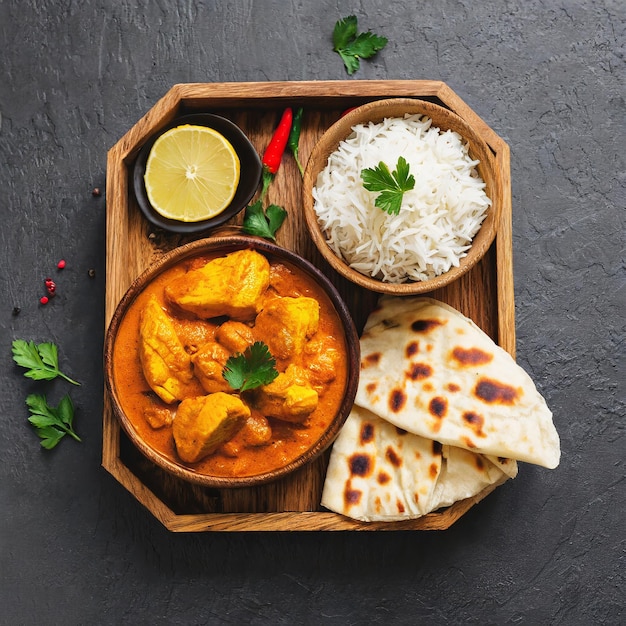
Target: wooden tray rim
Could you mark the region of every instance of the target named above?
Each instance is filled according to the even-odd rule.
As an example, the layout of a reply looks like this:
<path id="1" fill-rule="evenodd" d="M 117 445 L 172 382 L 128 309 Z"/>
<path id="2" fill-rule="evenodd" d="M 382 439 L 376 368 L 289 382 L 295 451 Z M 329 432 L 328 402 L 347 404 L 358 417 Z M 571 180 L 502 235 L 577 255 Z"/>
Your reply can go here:
<path id="1" fill-rule="evenodd" d="M 132 158 L 142 143 L 159 126 L 154 124 L 155 110 L 160 112 L 159 125 L 166 123 L 175 117 L 181 104 L 219 108 L 230 103 L 258 105 L 263 103 L 284 104 L 313 99 L 324 100 L 354 98 L 376 99 L 394 97 L 437 98 L 475 127 L 488 143 L 502 171 L 502 210 L 495 242 L 498 326 L 498 344 L 515 357 L 515 322 L 512 256 L 512 215 L 509 147 L 462 99 L 443 82 L 428 80 L 338 80 L 334 81 L 271 81 L 263 82 L 183 83 L 174 85 L 107 153 L 107 197 L 114 197 L 114 188 L 128 194 L 128 182 L 124 164 Z M 442 513 L 434 512 L 413 520 L 398 522 L 366 523 L 353 520 L 332 512 L 320 511 L 291 511 L 272 513 L 224 513 L 176 514 L 121 461 L 120 454 L 121 428 L 114 416 L 105 388 L 104 397 L 102 466 L 169 530 L 175 532 L 227 531 L 232 532 L 299 531 L 338 531 L 445 530 L 505 481 L 492 485 L 473 497 L 457 502 Z M 106 274 L 111 276 L 116 245 L 106 237 Z M 110 323 L 114 310 L 107 302 L 105 313 L 105 330 Z M 447 517 L 445 525 L 441 524 L 443 514 Z M 110 214 L 107 210 L 107 232 Z"/>

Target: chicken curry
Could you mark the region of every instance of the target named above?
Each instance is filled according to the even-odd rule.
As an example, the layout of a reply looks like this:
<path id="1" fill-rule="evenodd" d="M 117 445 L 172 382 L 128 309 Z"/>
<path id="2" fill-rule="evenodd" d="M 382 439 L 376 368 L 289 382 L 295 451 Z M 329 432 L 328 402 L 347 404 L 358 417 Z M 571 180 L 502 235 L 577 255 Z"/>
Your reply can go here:
<path id="1" fill-rule="evenodd" d="M 318 441 L 340 408 L 347 380 L 348 357 L 341 322 L 328 296 L 311 277 L 282 261 L 271 260 L 256 250 L 246 249 L 219 256 L 207 254 L 183 261 L 154 278 L 135 299 L 121 322 L 113 351 L 113 375 L 121 407 L 140 437 L 152 448 L 172 461 L 202 474 L 224 477 L 253 476 L 281 468 L 298 458 Z M 272 381 L 242 392 L 232 387 L 223 373 L 231 357 L 241 355 L 260 341 L 267 347 L 275 365 Z"/>

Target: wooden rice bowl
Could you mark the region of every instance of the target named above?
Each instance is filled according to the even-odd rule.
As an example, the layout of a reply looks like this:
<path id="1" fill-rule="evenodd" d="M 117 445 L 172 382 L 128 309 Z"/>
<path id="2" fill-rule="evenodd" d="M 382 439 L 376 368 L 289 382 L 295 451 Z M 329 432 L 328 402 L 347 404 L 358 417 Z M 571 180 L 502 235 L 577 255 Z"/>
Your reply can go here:
<path id="1" fill-rule="evenodd" d="M 104 356 L 105 382 L 110 395 L 113 410 L 123 429 L 137 449 L 152 462 L 178 478 L 207 487 L 222 488 L 249 487 L 270 482 L 283 477 L 317 458 L 331 445 L 338 434 L 351 409 L 358 385 L 360 362 L 359 339 L 349 311 L 332 283 L 312 264 L 295 253 L 260 238 L 243 236 L 227 235 L 198 240 L 179 247 L 166 254 L 152 265 L 133 282 L 116 308 L 105 337 Z M 121 393 L 114 376 L 114 357 L 116 340 L 121 325 L 132 304 L 148 285 L 166 271 L 180 263 L 200 255 L 209 254 L 225 255 L 240 249 L 254 249 L 269 259 L 284 263 L 307 276 L 320 285 L 338 316 L 344 332 L 347 366 L 347 375 L 340 406 L 325 431 L 306 451 L 286 465 L 256 475 L 239 477 L 217 476 L 200 473 L 194 467 L 172 459 L 150 445 L 140 434 L 132 421 L 122 408 Z"/>
<path id="2" fill-rule="evenodd" d="M 408 98 L 392 98 L 371 102 L 354 109 L 342 117 L 327 130 L 315 145 L 305 168 L 302 197 L 307 228 L 316 246 L 327 261 L 339 274 L 358 285 L 375 292 L 401 296 L 426 293 L 443 287 L 454 281 L 471 269 L 486 253 L 495 237 L 502 204 L 502 184 L 499 177 L 493 153 L 486 142 L 477 131 L 460 117 L 445 107 L 423 100 Z M 312 191 L 320 172 L 326 167 L 329 157 L 338 147 L 341 141 L 350 137 L 353 125 L 370 122 L 379 123 L 385 118 L 403 117 L 406 113 L 425 115 L 432 119 L 433 125 L 443 131 L 449 130 L 457 132 L 468 144 L 470 158 L 479 161 L 477 169 L 486 186 L 484 190 L 492 202 L 486 217 L 474 238 L 466 256 L 461 259 L 459 266 L 428 280 L 399 283 L 383 282 L 354 270 L 330 248 L 320 227 L 314 207 Z"/>

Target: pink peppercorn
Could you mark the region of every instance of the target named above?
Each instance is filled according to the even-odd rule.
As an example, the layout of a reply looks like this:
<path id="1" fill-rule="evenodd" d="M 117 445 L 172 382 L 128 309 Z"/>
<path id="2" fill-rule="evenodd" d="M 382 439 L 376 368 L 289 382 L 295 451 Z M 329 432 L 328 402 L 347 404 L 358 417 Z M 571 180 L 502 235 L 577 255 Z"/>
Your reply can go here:
<path id="1" fill-rule="evenodd" d="M 60 269 L 64 269 L 66 265 L 66 261 L 62 259 L 57 263 L 57 268 Z"/>
<path id="2" fill-rule="evenodd" d="M 45 305 L 49 302 L 49 298 L 46 296 L 42 296 L 40 299 L 40 303 L 43 305 Z"/>

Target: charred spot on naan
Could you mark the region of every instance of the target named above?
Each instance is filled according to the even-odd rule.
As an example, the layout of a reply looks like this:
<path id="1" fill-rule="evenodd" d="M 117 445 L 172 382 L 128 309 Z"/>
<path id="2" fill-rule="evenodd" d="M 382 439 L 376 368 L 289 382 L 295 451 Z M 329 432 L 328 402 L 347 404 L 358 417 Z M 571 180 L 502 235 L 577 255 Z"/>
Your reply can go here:
<path id="1" fill-rule="evenodd" d="M 479 471 L 483 471 L 485 465 L 481 456 L 477 454 L 474 458 L 476 466 Z"/>
<path id="2" fill-rule="evenodd" d="M 462 414 L 462 418 L 464 422 L 472 429 L 477 436 L 482 437 L 486 437 L 486 435 L 482 429 L 484 424 L 484 420 L 483 416 L 471 411 L 467 411 Z"/>
<path id="3" fill-rule="evenodd" d="M 404 407 L 407 401 L 407 396 L 404 390 L 399 388 L 394 388 L 389 395 L 389 407 L 392 412 L 397 413 L 401 411 Z"/>
<path id="4" fill-rule="evenodd" d="M 448 407 L 448 403 L 446 399 L 442 397 L 436 396 L 430 400 L 429 405 L 429 411 L 431 415 L 439 419 L 443 419 L 447 412 Z"/>
<path id="5" fill-rule="evenodd" d="M 361 369 L 365 369 L 369 367 L 378 365 L 383 355 L 379 352 L 375 352 L 364 356 L 361 362 Z"/>
<path id="6" fill-rule="evenodd" d="M 367 477 L 372 473 L 374 464 L 372 459 L 369 455 L 357 453 L 349 457 L 348 461 L 351 476 Z"/>
<path id="7" fill-rule="evenodd" d="M 491 379 L 485 378 L 481 378 L 476 385 L 473 392 L 478 399 L 489 404 L 495 404 L 514 405 L 521 393 L 521 389 L 517 389 L 504 383 Z"/>
<path id="8" fill-rule="evenodd" d="M 416 381 L 423 380 L 432 376 L 433 372 L 432 367 L 425 363 L 414 363 L 410 363 L 408 370 L 404 372 L 406 377 L 407 378 L 412 381 Z"/>
<path id="9" fill-rule="evenodd" d="M 439 473 L 440 467 L 438 463 L 433 462 L 429 467 L 429 471 L 430 477 L 433 481 L 436 479 Z"/>
<path id="10" fill-rule="evenodd" d="M 366 390 L 369 395 L 372 395 L 376 390 L 378 386 L 378 382 L 371 382 L 373 383 L 368 383 L 366 386 Z"/>
<path id="11" fill-rule="evenodd" d="M 362 491 L 358 490 L 352 489 L 348 482 L 344 491 L 344 499 L 346 507 L 354 506 L 359 504 L 362 496 Z"/>
<path id="12" fill-rule="evenodd" d="M 390 482 L 391 480 L 391 476 L 387 473 L 383 471 L 380 471 L 377 477 L 377 481 L 380 485 L 384 485 Z"/>
<path id="13" fill-rule="evenodd" d="M 365 422 L 362 426 L 360 430 L 360 444 L 363 445 L 368 443 L 374 440 L 375 430 L 374 424 L 370 422 Z"/>
<path id="14" fill-rule="evenodd" d="M 407 345 L 405 349 L 405 354 L 408 359 L 412 358 L 413 356 L 419 352 L 419 342 L 415 341 L 410 341 Z"/>
<path id="15" fill-rule="evenodd" d="M 385 457 L 390 464 L 397 468 L 402 465 L 402 459 L 401 457 L 392 446 L 388 446 L 385 452 Z"/>
<path id="16" fill-rule="evenodd" d="M 452 360 L 462 367 L 467 367 L 480 365 L 484 365 L 493 360 L 493 354 L 484 351 L 479 348 L 473 347 L 468 349 L 458 346 L 453 349 L 451 354 Z"/>
<path id="17" fill-rule="evenodd" d="M 472 449 L 476 448 L 477 446 L 469 437 L 465 436 L 461 436 L 460 438 L 462 443 L 464 444 L 466 448 L 471 450 Z"/>
<path id="18" fill-rule="evenodd" d="M 448 322 L 435 319 L 419 319 L 412 322 L 411 327 L 411 331 L 418 333 L 429 333 L 435 329 L 446 324 Z"/>
<path id="19" fill-rule="evenodd" d="M 450 392 L 457 392 L 461 390 L 461 388 L 458 384 L 454 383 L 448 383 L 446 386 L 447 390 Z"/>

